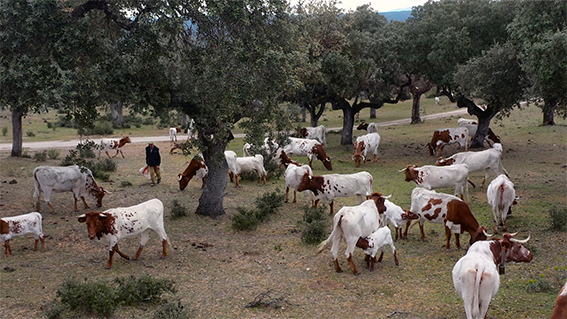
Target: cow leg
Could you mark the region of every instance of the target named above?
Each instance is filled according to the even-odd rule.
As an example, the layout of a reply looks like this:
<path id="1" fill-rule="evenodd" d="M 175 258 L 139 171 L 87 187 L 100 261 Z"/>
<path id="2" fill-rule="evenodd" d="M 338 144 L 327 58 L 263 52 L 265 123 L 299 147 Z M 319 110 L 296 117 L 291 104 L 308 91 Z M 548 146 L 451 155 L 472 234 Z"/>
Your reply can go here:
<path id="1" fill-rule="evenodd" d="M 330 214 L 332 217 L 333 213 L 333 201 L 331 201 L 330 204 Z"/>
<path id="2" fill-rule="evenodd" d="M 296 203 L 297 201 L 296 196 L 297 192 L 298 191 L 294 189 L 294 194 L 293 203 Z"/>
<path id="3" fill-rule="evenodd" d="M 313 204 L 313 205 L 311 206 L 316 208 L 318 205 L 319 199 L 316 199 Z"/>
<path id="4" fill-rule="evenodd" d="M 375 154 L 374 153 L 372 162 L 376 162 L 377 160 L 377 155 Z"/>
<path id="5" fill-rule="evenodd" d="M 45 240 L 44 236 L 43 236 L 39 237 L 39 238 L 42 244 L 42 250 L 45 251 Z"/>
<path id="6" fill-rule="evenodd" d="M 40 239 L 35 239 L 34 245 L 34 249 L 32 250 L 37 251 L 39 240 Z"/>
<path id="7" fill-rule="evenodd" d="M 55 212 L 54 208 L 50 202 L 47 202 L 48 207 L 51 209 L 52 213 L 56 213 Z M 76 200 L 75 203 L 75 211 L 78 211 L 76 203 Z"/>
<path id="8" fill-rule="evenodd" d="M 85 199 L 82 195 L 81 197 L 82 201 L 84 205 L 85 210 L 86 209 L 90 208 Z"/>
<path id="9" fill-rule="evenodd" d="M 377 261 L 379 262 L 383 262 L 382 261 L 384 254 L 384 250 L 382 249 L 381 253 Z"/>
<path id="10" fill-rule="evenodd" d="M 406 224 L 406 225 L 403 235 L 402 239 L 403 238 L 407 238 L 409 227 L 411 223 L 411 221 L 407 221 Z M 401 230 L 400 231 L 401 233 Z"/>
<path id="11" fill-rule="evenodd" d="M 165 259 L 167 256 L 167 247 L 169 244 L 167 239 L 163 239 L 162 242 L 162 257 L 161 255 L 160 259 Z"/>
<path id="12" fill-rule="evenodd" d="M 448 227 L 445 227 L 446 239 L 446 247 L 445 245 L 446 250 L 450 250 L 450 240 L 452 232 L 451 231 Z M 458 234 L 454 234 L 456 235 L 456 238 L 458 238 Z M 455 240 L 458 241 L 458 239 Z"/>
<path id="13" fill-rule="evenodd" d="M 393 255 L 394 255 L 395 265 L 398 266 L 399 266 L 399 262 L 397 256 L 397 252 L 395 249 Z"/>
<path id="14" fill-rule="evenodd" d="M 147 229 L 141 234 L 141 238 L 139 247 L 133 259 L 133 260 L 137 260 L 139 257 L 148 240 L 149 240 L 149 233 L 151 230 L 152 229 Z"/>
<path id="15" fill-rule="evenodd" d="M 338 260 L 338 258 L 333 260 L 335 270 L 337 273 L 341 273 L 342 271 L 342 270 L 339 265 Z"/>
<path id="16" fill-rule="evenodd" d="M 461 248 L 460 239 L 460 234 L 456 233 L 455 234 L 455 239 L 457 248 L 459 249 Z"/>
<path id="17" fill-rule="evenodd" d="M 421 240 L 424 241 L 425 241 L 424 226 L 420 221 L 419 227 L 420 227 L 421 236 Z"/>
<path id="18" fill-rule="evenodd" d="M 120 150 L 120 154 L 121 154 L 124 159 L 125 157 L 123 153 L 122 150 Z"/>
<path id="19" fill-rule="evenodd" d="M 238 174 L 234 174 L 235 183 L 235 187 L 237 188 L 241 185 L 239 183 L 240 177 L 239 179 L 240 175 Z"/>
<path id="20" fill-rule="evenodd" d="M 112 250 L 115 251 L 123 258 L 127 260 L 130 260 L 129 256 L 128 256 L 121 251 L 120 250 L 118 247 L 117 243 Z"/>
<path id="21" fill-rule="evenodd" d="M 354 275 L 358 275 L 359 273 L 356 268 L 356 266 L 353 261 L 352 254 L 351 252 L 347 258 L 348 263 L 350 268 L 352 271 Z"/>
<path id="22" fill-rule="evenodd" d="M 105 152 L 109 159 L 111 159 L 111 157 L 108 152 L 109 151 L 105 151 Z"/>
<path id="23" fill-rule="evenodd" d="M 288 201 L 288 199 L 289 187 L 286 187 L 285 201 L 283 202 L 287 203 Z"/>
<path id="24" fill-rule="evenodd" d="M 6 240 L 4 243 L 5 249 L 5 256 L 8 256 L 12 254 L 12 252 L 10 244 L 10 240 Z"/>
<path id="25" fill-rule="evenodd" d="M 376 259 L 375 255 L 374 257 L 370 257 L 370 265 L 369 270 L 370 272 L 374 271 Z"/>

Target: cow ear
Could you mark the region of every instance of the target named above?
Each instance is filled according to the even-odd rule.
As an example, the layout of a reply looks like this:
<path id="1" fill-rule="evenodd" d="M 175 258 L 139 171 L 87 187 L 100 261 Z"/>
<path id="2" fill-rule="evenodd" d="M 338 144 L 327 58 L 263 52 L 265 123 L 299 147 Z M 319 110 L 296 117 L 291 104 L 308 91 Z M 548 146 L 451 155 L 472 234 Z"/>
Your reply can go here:
<path id="1" fill-rule="evenodd" d="M 82 223 L 86 222 L 86 215 L 84 214 L 79 216 L 78 215 L 78 220 L 81 224 Z"/>

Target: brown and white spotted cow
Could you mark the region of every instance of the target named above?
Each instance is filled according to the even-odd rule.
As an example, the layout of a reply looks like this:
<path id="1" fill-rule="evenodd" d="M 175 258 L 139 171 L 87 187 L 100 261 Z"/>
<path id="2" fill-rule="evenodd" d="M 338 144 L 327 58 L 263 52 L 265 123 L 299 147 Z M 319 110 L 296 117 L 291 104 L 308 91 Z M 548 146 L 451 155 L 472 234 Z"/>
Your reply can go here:
<path id="1" fill-rule="evenodd" d="M 355 166 L 359 167 L 362 160 L 364 165 L 371 154 L 372 156 L 371 162 L 377 162 L 378 149 L 380 144 L 381 136 L 377 133 L 370 133 L 358 137 L 354 145 L 354 152 L 351 159 L 355 162 Z"/>
<path id="2" fill-rule="evenodd" d="M 369 133 L 378 133 L 378 125 L 375 123 L 367 123 L 364 121 L 362 121 L 357 127 L 356 129 L 359 130 L 366 130 L 368 134 Z"/>
<path id="3" fill-rule="evenodd" d="M 456 143 L 460 145 L 463 151 L 467 151 L 469 136 L 469 130 L 465 127 L 458 127 L 454 128 L 448 128 L 436 130 L 434 133 L 430 143 L 427 144 L 431 156 L 436 155 L 436 157 L 441 157 L 444 146 Z"/>
<path id="4" fill-rule="evenodd" d="M 290 138 L 290 143 L 286 145 L 283 149 L 284 152 L 289 155 L 293 154 L 299 156 L 308 156 L 308 164 L 311 168 L 313 159 L 319 159 L 323 164 L 327 170 L 332 170 L 332 166 L 331 159 L 325 152 L 321 143 L 315 140 L 296 138 Z"/>
<path id="5" fill-rule="evenodd" d="M 467 164 L 455 164 L 448 166 L 438 166 L 426 165 L 419 167 L 415 165 L 410 165 L 399 171 L 405 173 L 405 181 L 407 182 L 414 181 L 417 186 L 432 190 L 433 189 L 451 187 L 455 187 L 454 192 L 455 196 L 461 195 L 462 199 L 464 193 L 468 199 L 468 174 L 469 172 Z"/>
<path id="6" fill-rule="evenodd" d="M 567 281 L 559 293 L 554 307 L 554 311 L 551 317 L 551 319 L 563 319 L 567 318 Z"/>
<path id="7" fill-rule="evenodd" d="M 12 251 L 10 243 L 11 238 L 17 236 L 21 236 L 32 233 L 35 239 L 34 252 L 38 247 L 38 242 L 41 241 L 43 250 L 45 250 L 45 242 L 42 230 L 42 215 L 38 212 L 33 212 L 31 213 L 8 217 L 4 217 L 0 219 L 0 241 L 4 242 L 5 250 L 5 255 L 8 256 L 12 254 Z"/>
<path id="8" fill-rule="evenodd" d="M 321 126 L 313 127 L 305 127 L 300 129 L 299 132 L 299 136 L 300 136 L 307 139 L 313 139 L 319 141 L 322 145 L 326 145 L 326 130 L 324 126 L 320 125 Z"/>
<path id="9" fill-rule="evenodd" d="M 140 204 L 128 207 L 122 207 L 110 209 L 103 212 L 89 212 L 78 217 L 78 221 L 87 225 L 88 235 L 91 240 L 95 238 L 102 239 L 109 248 L 109 258 L 106 268 L 109 269 L 112 267 L 114 253 L 116 252 L 125 259 L 130 260 L 128 256 L 119 250 L 118 245 L 119 240 L 139 235 L 141 234 L 141 238 L 140 245 L 133 259 L 134 260 L 138 259 L 149 238 L 150 231 L 155 231 L 162 241 L 162 253 L 161 260 L 167 257 L 167 246 L 170 244 L 166 233 L 163 220 L 164 208 L 163 203 L 158 199 L 152 199 Z"/>
<path id="10" fill-rule="evenodd" d="M 108 158 L 111 158 L 111 157 L 108 152 L 108 150 L 112 149 L 116 149 L 116 153 L 112 158 L 113 158 L 117 156 L 119 152 L 121 154 L 123 158 L 125 158 L 123 153 L 121 149 L 124 145 L 128 143 L 132 143 L 131 139 L 127 136 L 123 137 L 118 140 L 114 139 L 102 139 L 99 147 L 99 154 L 97 159 L 101 159 L 100 158 L 101 151 L 105 151 L 106 155 L 107 153 Z"/>
<path id="11" fill-rule="evenodd" d="M 179 188 L 181 191 L 185 189 L 190 181 L 193 177 L 202 179 L 203 184 L 202 187 L 204 187 L 204 180 L 208 173 L 208 168 L 202 157 L 196 155 L 191 161 L 183 173 L 179 174 L 178 173 Z"/>
<path id="12" fill-rule="evenodd" d="M 426 221 L 433 223 L 442 224 L 445 226 L 446 241 L 446 249 L 450 250 L 450 242 L 451 234 L 455 232 L 455 240 L 457 248 L 460 248 L 460 234 L 467 232 L 470 234 L 470 244 L 480 240 L 487 240 L 486 227 L 481 227 L 472 213 L 467 203 L 456 197 L 448 194 L 440 193 L 422 188 L 417 187 L 412 191 L 410 212 L 420 216 L 419 224 L 421 233 L 421 239 L 425 241 L 425 235 L 423 226 Z M 409 224 L 408 222 L 403 236 L 407 236 Z"/>

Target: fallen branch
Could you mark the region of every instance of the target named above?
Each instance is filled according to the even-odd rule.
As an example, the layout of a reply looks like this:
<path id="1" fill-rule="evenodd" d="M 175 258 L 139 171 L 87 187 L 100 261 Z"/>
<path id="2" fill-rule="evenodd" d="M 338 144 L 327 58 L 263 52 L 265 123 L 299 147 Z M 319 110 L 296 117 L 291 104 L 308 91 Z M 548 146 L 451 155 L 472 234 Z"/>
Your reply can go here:
<path id="1" fill-rule="evenodd" d="M 283 297 L 273 298 L 269 295 L 274 291 L 271 289 L 266 292 L 258 294 L 255 298 L 253 302 L 246 304 L 245 308 L 268 307 L 272 308 L 277 309 L 281 308 L 281 303 L 285 303 L 289 305 L 294 305 L 288 301 Z"/>

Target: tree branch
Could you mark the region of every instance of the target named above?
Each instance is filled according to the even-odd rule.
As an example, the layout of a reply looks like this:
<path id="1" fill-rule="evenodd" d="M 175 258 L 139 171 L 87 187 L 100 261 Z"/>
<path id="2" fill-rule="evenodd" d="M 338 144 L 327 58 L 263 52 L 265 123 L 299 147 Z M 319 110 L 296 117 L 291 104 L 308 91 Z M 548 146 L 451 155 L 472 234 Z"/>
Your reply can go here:
<path id="1" fill-rule="evenodd" d="M 84 18 L 86 14 L 92 10 L 99 10 L 104 12 L 105 16 L 109 19 L 113 21 L 121 28 L 128 31 L 135 31 L 138 27 L 138 16 L 133 20 L 128 19 L 122 16 L 118 15 L 114 13 L 109 9 L 108 4 L 105 0 L 88 0 L 88 1 L 78 6 L 71 12 L 71 17 L 74 19 Z M 148 6 L 142 10 L 141 9 L 141 14 L 148 12 L 154 7 Z"/>

